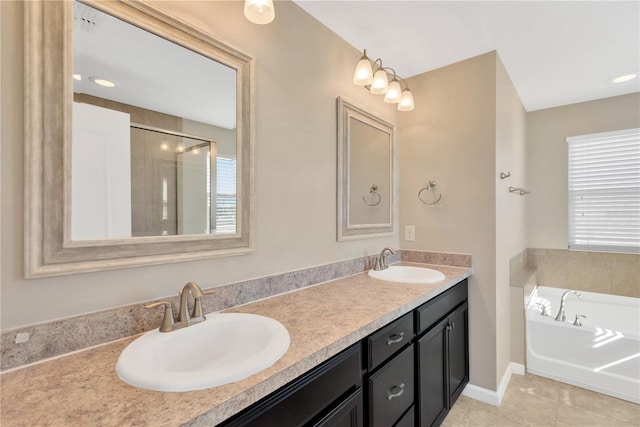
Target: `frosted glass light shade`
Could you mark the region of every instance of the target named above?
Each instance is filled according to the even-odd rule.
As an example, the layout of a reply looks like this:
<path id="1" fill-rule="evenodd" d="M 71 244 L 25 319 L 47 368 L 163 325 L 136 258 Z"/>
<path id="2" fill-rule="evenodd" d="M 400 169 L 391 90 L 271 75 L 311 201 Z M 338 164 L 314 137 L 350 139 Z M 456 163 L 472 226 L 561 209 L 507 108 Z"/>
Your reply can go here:
<path id="1" fill-rule="evenodd" d="M 397 103 L 400 101 L 401 95 L 402 90 L 398 81 L 394 79 L 389 85 L 386 93 L 384 98 L 384 102 L 389 103 Z"/>
<path id="2" fill-rule="evenodd" d="M 353 83 L 360 86 L 365 86 L 371 84 L 373 79 L 373 72 L 371 63 L 367 57 L 363 56 L 358 63 L 355 69 Z"/>
<path id="3" fill-rule="evenodd" d="M 415 108 L 414 104 L 414 100 L 411 91 L 408 89 L 404 90 L 401 95 L 400 101 L 397 107 L 398 111 L 411 111 Z"/>
<path id="4" fill-rule="evenodd" d="M 254 23 L 263 25 L 272 22 L 275 17 L 275 12 L 274 5 L 272 0 L 245 0 L 244 9 L 244 16 L 250 21 Z"/>
<path id="5" fill-rule="evenodd" d="M 371 84 L 370 92 L 373 94 L 383 94 L 387 91 L 389 84 L 387 75 L 385 71 L 380 68 L 374 75 L 373 80 Z"/>

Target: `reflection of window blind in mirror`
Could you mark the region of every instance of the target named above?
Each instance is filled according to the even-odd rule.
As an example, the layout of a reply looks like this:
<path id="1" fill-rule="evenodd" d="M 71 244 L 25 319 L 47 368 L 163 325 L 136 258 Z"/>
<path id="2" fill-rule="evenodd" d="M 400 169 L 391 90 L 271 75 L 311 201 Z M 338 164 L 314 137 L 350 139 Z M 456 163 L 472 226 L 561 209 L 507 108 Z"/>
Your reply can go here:
<path id="1" fill-rule="evenodd" d="M 216 164 L 217 166 L 217 183 L 216 206 L 216 233 L 236 233 L 236 159 L 218 156 Z"/>

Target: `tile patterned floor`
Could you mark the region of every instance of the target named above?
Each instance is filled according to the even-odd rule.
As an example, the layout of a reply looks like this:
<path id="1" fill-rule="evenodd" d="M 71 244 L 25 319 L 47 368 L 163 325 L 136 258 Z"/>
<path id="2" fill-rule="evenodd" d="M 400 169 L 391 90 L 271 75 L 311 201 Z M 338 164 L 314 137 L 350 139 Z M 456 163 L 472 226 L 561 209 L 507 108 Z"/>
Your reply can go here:
<path id="1" fill-rule="evenodd" d="M 462 396 L 458 400 L 442 425 L 446 427 L 500 427 L 523 426 L 584 427 L 640 427 L 640 405 L 636 404 L 530 374 L 523 376 L 513 375 L 499 408 Z"/>

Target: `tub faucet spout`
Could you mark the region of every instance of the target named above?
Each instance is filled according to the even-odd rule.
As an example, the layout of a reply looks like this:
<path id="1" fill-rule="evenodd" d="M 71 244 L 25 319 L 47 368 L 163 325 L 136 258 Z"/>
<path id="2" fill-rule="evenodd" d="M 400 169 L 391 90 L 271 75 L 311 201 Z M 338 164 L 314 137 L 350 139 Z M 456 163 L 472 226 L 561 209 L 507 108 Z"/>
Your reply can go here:
<path id="1" fill-rule="evenodd" d="M 582 298 L 581 294 L 574 290 L 568 290 L 563 293 L 563 294 L 561 298 L 559 311 L 555 318 L 556 321 L 562 321 L 562 322 L 566 321 L 565 308 L 565 301 L 566 297 L 570 294 L 575 294 L 577 298 Z"/>

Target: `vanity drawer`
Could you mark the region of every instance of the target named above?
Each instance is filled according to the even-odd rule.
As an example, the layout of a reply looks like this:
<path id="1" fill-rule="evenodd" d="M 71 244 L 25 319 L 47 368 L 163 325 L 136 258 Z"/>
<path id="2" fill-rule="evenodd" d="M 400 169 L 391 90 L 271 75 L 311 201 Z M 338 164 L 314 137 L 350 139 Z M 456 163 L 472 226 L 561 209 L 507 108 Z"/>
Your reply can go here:
<path id="1" fill-rule="evenodd" d="M 313 369 L 250 407 L 223 424 L 224 427 L 263 427 L 267 426 L 290 427 L 298 427 L 307 424 L 324 412 L 331 409 L 336 403 L 342 408 L 340 400 L 359 389 L 362 384 L 362 372 L 361 367 L 362 355 L 359 342 L 318 367 Z M 350 413 L 361 414 L 362 410 L 358 402 L 356 393 L 353 401 L 347 397 L 345 403 L 354 403 L 355 407 L 349 409 Z M 328 419 L 325 425 L 331 425 Z"/>
<path id="2" fill-rule="evenodd" d="M 466 279 L 430 301 L 417 308 L 417 330 L 419 334 L 428 329 L 457 306 L 461 303 L 467 300 L 468 290 L 467 280 Z"/>
<path id="3" fill-rule="evenodd" d="M 369 424 L 373 427 L 388 427 L 395 424 L 413 403 L 414 397 L 414 362 L 413 345 L 410 345 L 393 359 L 385 365 L 375 374 L 369 378 Z"/>
<path id="4" fill-rule="evenodd" d="M 412 406 L 402 417 L 394 426 L 395 427 L 414 427 L 415 425 L 415 406 Z"/>
<path id="5" fill-rule="evenodd" d="M 368 337 L 367 341 L 368 367 L 369 371 L 373 370 L 377 366 L 406 345 L 411 342 L 414 335 L 414 330 L 413 313 L 411 312 L 396 320 Z"/>

